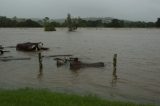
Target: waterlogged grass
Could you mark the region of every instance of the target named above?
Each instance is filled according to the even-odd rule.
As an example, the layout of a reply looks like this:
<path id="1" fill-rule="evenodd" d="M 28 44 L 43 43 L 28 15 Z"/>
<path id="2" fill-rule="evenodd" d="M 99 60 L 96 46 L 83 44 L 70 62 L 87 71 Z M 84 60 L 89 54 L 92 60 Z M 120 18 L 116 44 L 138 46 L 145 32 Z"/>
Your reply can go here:
<path id="1" fill-rule="evenodd" d="M 20 89 L 18 90 L 0 90 L 0 106 L 154 106 L 152 105 L 146 105 L 130 103 L 123 102 L 119 102 L 103 100 L 95 96 L 80 96 L 72 94 L 68 94 L 52 92 L 45 90 L 26 89 Z"/>

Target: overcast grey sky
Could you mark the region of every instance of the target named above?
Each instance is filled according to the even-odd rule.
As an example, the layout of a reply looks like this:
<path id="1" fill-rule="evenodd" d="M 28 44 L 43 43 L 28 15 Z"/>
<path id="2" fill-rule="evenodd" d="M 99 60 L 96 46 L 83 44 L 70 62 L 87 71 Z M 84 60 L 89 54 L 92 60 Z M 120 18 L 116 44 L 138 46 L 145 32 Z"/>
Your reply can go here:
<path id="1" fill-rule="evenodd" d="M 51 18 L 65 18 L 67 15 L 67 13 L 71 13 L 72 16 L 89 17 L 110 17 L 122 19 L 146 21 L 156 21 L 159 16 L 160 18 L 160 0 L 0 0 L 0 16 L 5 16 L 12 17 L 14 16 L 28 18 L 43 18 L 47 16 Z"/>

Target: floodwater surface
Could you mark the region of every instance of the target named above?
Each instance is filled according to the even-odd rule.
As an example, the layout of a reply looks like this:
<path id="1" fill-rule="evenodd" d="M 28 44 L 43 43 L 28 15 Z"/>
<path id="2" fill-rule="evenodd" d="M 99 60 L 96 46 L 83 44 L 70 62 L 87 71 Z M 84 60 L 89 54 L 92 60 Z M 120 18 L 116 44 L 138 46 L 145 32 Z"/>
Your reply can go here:
<path id="1" fill-rule="evenodd" d="M 94 62 L 105 62 L 105 68 L 82 68 L 78 70 L 70 70 L 69 63 L 61 67 L 57 67 L 54 58 L 43 58 L 43 68 L 41 71 L 39 68 L 38 57 L 38 53 L 28 52 L 22 52 L 18 51 L 14 48 L 4 48 L 10 51 L 0 56 L 0 58 L 4 56 L 12 56 L 17 58 L 24 57 L 28 57 L 32 60 L 16 60 L 4 62 L 0 60 L 0 88 L 9 89 L 14 89 L 27 87 L 36 88 L 46 88 L 54 91 L 83 94 L 93 94 L 105 98 L 112 100 L 118 100 L 135 102 L 140 103 L 147 103 L 160 104 L 160 29 L 138 29 L 134 28 L 130 29 L 126 28 L 122 29 L 102 28 L 98 29 L 94 28 L 79 29 L 74 32 L 68 32 L 67 29 L 59 29 L 55 32 L 45 32 L 40 28 L 35 29 L 29 28 L 20 29 L 18 28 L 0 28 L 0 45 L 6 46 L 14 46 L 18 43 L 29 42 L 43 42 L 45 46 L 50 48 L 50 50 L 42 52 L 42 55 L 52 55 L 71 54 L 75 56 L 73 57 L 78 57 L 81 61 L 93 63 Z M 112 74 L 113 68 L 112 66 L 113 56 L 116 52 L 118 54 L 117 67 L 117 80 Z"/>

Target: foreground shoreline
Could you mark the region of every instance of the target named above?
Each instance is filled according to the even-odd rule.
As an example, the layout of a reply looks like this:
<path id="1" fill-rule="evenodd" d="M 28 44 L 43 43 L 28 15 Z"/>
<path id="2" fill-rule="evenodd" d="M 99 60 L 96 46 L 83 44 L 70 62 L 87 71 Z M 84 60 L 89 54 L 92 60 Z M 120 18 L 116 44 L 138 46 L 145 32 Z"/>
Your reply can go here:
<path id="1" fill-rule="evenodd" d="M 25 88 L 26 89 L 10 90 L 0 89 L 0 105 L 3 106 L 153 106 L 155 105 L 145 104 L 138 104 L 127 102 L 114 101 L 104 100 L 98 97 L 90 95 L 85 96 L 81 96 L 73 94 L 60 93 L 56 92 L 52 92 L 48 90 L 39 89 L 35 89 Z"/>

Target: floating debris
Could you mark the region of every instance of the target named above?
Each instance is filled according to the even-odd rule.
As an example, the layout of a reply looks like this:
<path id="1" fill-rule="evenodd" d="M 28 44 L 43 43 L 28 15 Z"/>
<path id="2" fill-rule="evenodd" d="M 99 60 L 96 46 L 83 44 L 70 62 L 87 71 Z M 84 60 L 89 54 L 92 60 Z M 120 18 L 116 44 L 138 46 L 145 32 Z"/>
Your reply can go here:
<path id="1" fill-rule="evenodd" d="M 45 50 L 49 50 L 49 48 L 43 47 L 43 43 L 39 42 L 38 43 L 26 42 L 28 43 L 23 43 L 17 44 L 16 48 L 17 50 L 26 51 L 36 51 Z"/>
<path id="2" fill-rule="evenodd" d="M 6 48 L 16 48 L 16 46 L 5 46 L 7 47 L 3 47 Z"/>
<path id="3" fill-rule="evenodd" d="M 57 62 L 57 67 L 64 65 L 69 62 L 70 64 L 70 69 L 78 69 L 88 67 L 93 67 L 97 68 L 104 67 L 105 66 L 104 62 L 89 63 L 86 63 L 81 61 L 80 62 L 78 58 L 68 58 L 70 59 L 64 58 L 55 58 L 54 60 L 58 61 Z"/>

